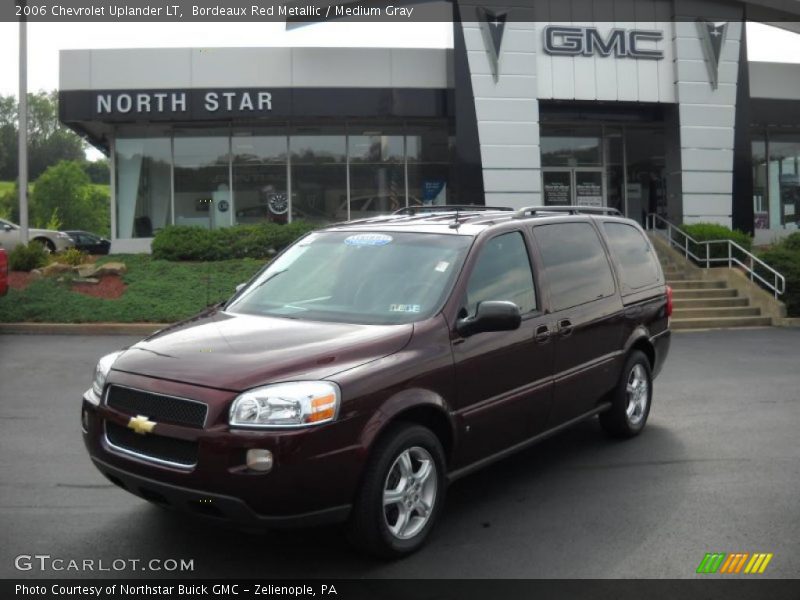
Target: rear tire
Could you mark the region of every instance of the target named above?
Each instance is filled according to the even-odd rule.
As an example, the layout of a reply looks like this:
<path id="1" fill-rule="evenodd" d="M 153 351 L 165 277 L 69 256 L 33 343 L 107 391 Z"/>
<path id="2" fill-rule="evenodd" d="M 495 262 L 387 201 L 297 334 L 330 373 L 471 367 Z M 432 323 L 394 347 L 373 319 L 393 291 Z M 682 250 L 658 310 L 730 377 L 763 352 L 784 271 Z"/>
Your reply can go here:
<path id="1" fill-rule="evenodd" d="M 644 428 L 648 418 L 652 400 L 652 373 L 649 361 L 644 353 L 635 349 L 628 358 L 617 386 L 610 396 L 612 405 L 609 410 L 599 415 L 600 424 L 607 433 L 615 437 L 628 438 L 638 435 Z"/>
<path id="2" fill-rule="evenodd" d="M 369 459 L 349 524 L 349 539 L 356 547 L 370 554 L 384 558 L 397 558 L 413 553 L 422 546 L 434 524 L 444 503 L 446 463 L 441 443 L 432 431 L 420 425 L 401 423 L 392 427 L 378 442 Z"/>

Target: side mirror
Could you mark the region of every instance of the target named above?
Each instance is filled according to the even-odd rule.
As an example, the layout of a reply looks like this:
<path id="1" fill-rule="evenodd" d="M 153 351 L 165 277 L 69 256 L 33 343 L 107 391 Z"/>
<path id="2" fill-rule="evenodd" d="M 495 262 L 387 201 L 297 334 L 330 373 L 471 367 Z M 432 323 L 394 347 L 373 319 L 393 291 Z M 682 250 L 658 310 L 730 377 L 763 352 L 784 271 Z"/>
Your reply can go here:
<path id="1" fill-rule="evenodd" d="M 465 338 L 478 333 L 497 331 L 509 331 L 518 329 L 521 323 L 521 316 L 518 306 L 512 302 L 506 301 L 485 301 L 478 304 L 475 316 L 459 319 L 456 324 L 456 331 Z"/>
<path id="2" fill-rule="evenodd" d="M 13 228 L 9 225 L 8 224 L 4 224 L 3 227 L 4 231 L 9 232 L 7 231 L 12 231 Z"/>

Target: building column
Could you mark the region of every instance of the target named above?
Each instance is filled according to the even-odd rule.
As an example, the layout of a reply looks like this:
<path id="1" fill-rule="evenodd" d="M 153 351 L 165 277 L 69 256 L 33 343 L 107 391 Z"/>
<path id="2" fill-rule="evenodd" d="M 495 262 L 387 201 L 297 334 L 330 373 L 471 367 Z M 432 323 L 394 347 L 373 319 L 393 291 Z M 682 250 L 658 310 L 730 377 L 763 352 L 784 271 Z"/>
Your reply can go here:
<path id="1" fill-rule="evenodd" d="M 480 25 L 477 21 L 463 21 L 462 25 L 475 104 L 486 205 L 520 207 L 541 204 L 541 188 L 538 93 L 536 73 L 536 37 L 535 23 L 508 20 L 505 26 L 498 63 L 498 77 L 495 81 Z"/>
<path id="2" fill-rule="evenodd" d="M 728 22 L 725 42 L 721 51 L 718 73 L 718 85 L 715 90 L 711 85 L 700 33 L 696 22 L 688 20 L 675 22 L 675 68 L 679 126 L 680 130 L 682 213 L 683 223 L 714 222 L 731 227 L 733 208 L 732 199 L 738 65 L 743 24 L 739 21 Z"/>

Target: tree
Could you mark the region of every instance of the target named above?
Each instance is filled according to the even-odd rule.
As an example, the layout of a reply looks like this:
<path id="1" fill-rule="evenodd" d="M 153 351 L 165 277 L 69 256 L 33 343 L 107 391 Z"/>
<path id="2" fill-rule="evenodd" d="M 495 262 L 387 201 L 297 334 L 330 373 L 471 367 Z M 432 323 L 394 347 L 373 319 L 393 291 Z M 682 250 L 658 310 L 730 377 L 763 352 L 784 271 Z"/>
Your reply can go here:
<path id="1" fill-rule="evenodd" d="M 28 122 L 29 148 L 29 175 L 31 180 L 35 180 L 47 168 L 62 160 L 83 161 L 85 144 L 79 136 L 61 124 L 58 119 L 58 91 L 47 92 L 41 91 L 37 93 L 28 94 L 29 109 Z M 12 96 L 0 96 L 0 180 L 13 180 L 17 178 L 18 161 L 17 156 L 18 107 L 16 98 Z"/>
<path id="2" fill-rule="evenodd" d="M 93 183 L 98 184 L 110 184 L 110 171 L 109 164 L 107 159 L 101 159 L 96 161 L 87 161 L 83 163 L 84 169 L 87 174 Z"/>
<path id="3" fill-rule="evenodd" d="M 73 161 L 62 161 L 46 170 L 37 180 L 31 197 L 30 210 L 31 222 L 37 226 L 43 227 L 55 213 L 61 221 L 63 229 L 83 229 L 103 234 L 109 231 L 109 200 L 108 193 L 100 187 L 92 184 L 80 163 Z"/>

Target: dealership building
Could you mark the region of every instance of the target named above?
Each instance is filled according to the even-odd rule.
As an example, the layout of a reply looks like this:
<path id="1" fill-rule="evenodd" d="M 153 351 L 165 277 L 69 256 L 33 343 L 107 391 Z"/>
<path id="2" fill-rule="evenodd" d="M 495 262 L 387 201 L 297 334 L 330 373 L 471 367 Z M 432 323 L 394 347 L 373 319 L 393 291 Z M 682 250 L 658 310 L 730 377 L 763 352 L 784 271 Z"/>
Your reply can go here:
<path id="1" fill-rule="evenodd" d="M 579 21 L 555 1 L 537 3 L 538 9 L 454 5 L 452 48 L 206 48 L 61 51 L 60 61 L 60 119 L 109 155 L 112 167 L 112 249 L 116 252 L 148 251 L 154 233 L 171 223 L 216 228 L 241 223 L 305 221 L 327 223 L 384 213 L 407 206 L 448 203 L 519 207 L 531 205 L 581 205 L 614 207 L 640 222 L 653 213 L 675 223 L 713 221 L 753 232 L 761 243 L 796 230 L 800 221 L 800 64 L 749 62 L 743 19 L 760 3 L 718 2 L 713 15 L 677 14 L 676 1 L 636 0 L 634 18 L 614 21 Z M 783 21 L 774 24 L 797 32 L 800 24 Z"/>

